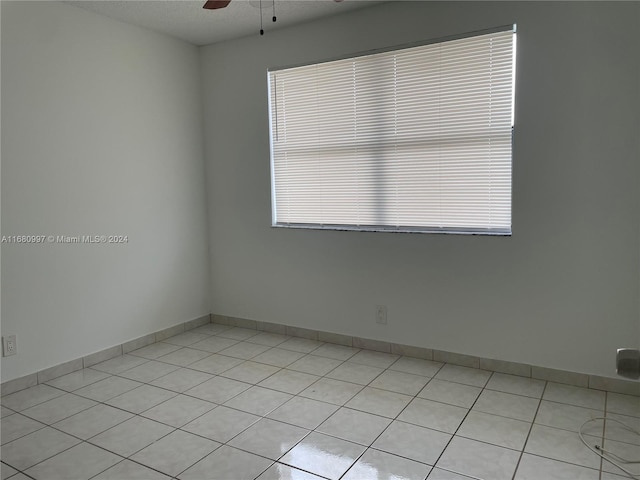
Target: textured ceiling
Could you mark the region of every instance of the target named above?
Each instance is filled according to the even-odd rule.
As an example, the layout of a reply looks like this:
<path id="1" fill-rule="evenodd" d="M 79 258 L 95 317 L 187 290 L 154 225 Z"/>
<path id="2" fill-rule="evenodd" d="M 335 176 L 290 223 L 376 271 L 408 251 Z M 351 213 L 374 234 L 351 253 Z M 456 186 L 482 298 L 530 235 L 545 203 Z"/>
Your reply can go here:
<path id="1" fill-rule="evenodd" d="M 202 8 L 205 0 L 138 0 L 116 1 L 107 0 L 91 1 L 68 0 L 67 3 L 128 23 L 143 27 L 181 39 L 196 45 L 204 45 L 249 35 L 259 35 L 260 25 L 260 0 L 233 0 L 226 8 L 217 10 L 206 10 Z M 380 2 L 380 0 L 347 0 L 339 2 L 331 0 L 275 0 L 277 22 L 272 24 L 273 0 L 262 0 L 262 10 L 265 34 L 274 29 L 292 25 L 369 6 Z"/>

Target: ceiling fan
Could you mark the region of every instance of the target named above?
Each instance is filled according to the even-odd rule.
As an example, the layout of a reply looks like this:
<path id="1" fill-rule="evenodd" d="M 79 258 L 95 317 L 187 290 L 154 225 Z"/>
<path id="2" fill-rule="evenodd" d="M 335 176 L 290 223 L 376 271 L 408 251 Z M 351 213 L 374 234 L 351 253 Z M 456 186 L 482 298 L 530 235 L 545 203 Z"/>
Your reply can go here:
<path id="1" fill-rule="evenodd" d="M 227 7 L 231 0 L 207 0 L 203 7 L 205 9 L 215 10 L 213 9 L 219 9 Z M 343 0 L 333 0 L 337 2 L 341 2 Z"/>
<path id="2" fill-rule="evenodd" d="M 227 7 L 232 0 L 207 0 L 203 7 L 205 9 L 212 10 L 221 9 Z M 260 0 L 260 9 L 261 7 L 260 15 L 260 35 L 264 35 L 263 23 L 262 16 L 262 0 Z M 275 9 L 275 0 L 273 0 L 273 16 L 272 18 L 273 22 L 276 22 Z"/>
<path id="3" fill-rule="evenodd" d="M 207 0 L 203 7 L 205 9 L 218 9 L 226 7 L 230 2 L 232 0 Z"/>
<path id="4" fill-rule="evenodd" d="M 232 0 L 207 0 L 202 8 L 209 10 L 213 10 L 220 9 L 227 7 Z M 262 18 L 262 0 L 260 0 L 260 35 L 264 35 L 263 23 Z M 275 6 L 275 0 L 272 0 L 273 12 L 272 21 L 276 23 Z M 344 0 L 333 0 L 338 3 Z"/>

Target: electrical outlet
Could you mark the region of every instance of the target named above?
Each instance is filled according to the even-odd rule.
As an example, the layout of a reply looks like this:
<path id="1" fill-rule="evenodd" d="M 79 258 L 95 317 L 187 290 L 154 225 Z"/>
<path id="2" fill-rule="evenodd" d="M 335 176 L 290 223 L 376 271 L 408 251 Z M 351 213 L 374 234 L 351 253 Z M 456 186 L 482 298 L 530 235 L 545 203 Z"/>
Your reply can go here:
<path id="1" fill-rule="evenodd" d="M 377 305 L 376 308 L 376 323 L 381 324 L 387 324 L 387 307 L 383 305 Z"/>
<path id="2" fill-rule="evenodd" d="M 17 349 L 16 336 L 14 335 L 2 337 L 3 343 L 3 356 L 7 357 L 8 356 L 14 355 L 17 353 Z"/>

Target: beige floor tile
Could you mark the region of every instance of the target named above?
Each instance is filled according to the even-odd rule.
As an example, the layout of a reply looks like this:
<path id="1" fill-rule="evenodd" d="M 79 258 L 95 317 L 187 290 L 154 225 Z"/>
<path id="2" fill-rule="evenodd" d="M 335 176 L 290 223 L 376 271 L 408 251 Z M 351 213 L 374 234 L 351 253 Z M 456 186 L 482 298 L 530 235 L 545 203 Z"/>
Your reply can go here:
<path id="1" fill-rule="evenodd" d="M 95 401 L 69 393 L 40 404 L 22 411 L 22 414 L 46 424 L 52 424 L 57 422 L 96 405 Z"/>
<path id="2" fill-rule="evenodd" d="M 136 356 L 125 354 L 91 366 L 92 369 L 105 372 L 111 374 L 118 374 L 125 371 L 140 365 L 148 361 L 146 359 Z"/>
<path id="3" fill-rule="evenodd" d="M 228 338 L 240 341 L 253 337 L 261 333 L 257 330 L 238 327 L 233 327 L 216 334 L 220 337 Z"/>
<path id="4" fill-rule="evenodd" d="M 429 380 L 428 378 L 418 375 L 395 371 L 387 370 L 370 383 L 371 387 L 392 391 L 398 393 L 414 396 L 418 394 L 425 386 Z"/>
<path id="5" fill-rule="evenodd" d="M 159 342 L 141 348 L 133 351 L 129 352 L 129 355 L 137 356 L 149 359 L 156 359 L 162 356 L 172 352 L 180 349 L 181 347 L 177 345 L 173 345 L 161 342 Z"/>
<path id="6" fill-rule="evenodd" d="M 209 337 L 204 339 L 199 342 L 190 345 L 190 348 L 206 351 L 212 353 L 217 353 L 238 343 L 240 341 L 216 336 L 213 337 Z"/>
<path id="7" fill-rule="evenodd" d="M 298 427 L 270 419 L 262 419 L 231 440 L 227 445 L 274 460 L 277 460 L 285 454 L 308 434 L 309 430 Z"/>
<path id="8" fill-rule="evenodd" d="M 199 350 L 192 348 L 184 347 L 157 358 L 158 361 L 180 366 L 187 366 L 209 356 L 212 353 L 201 350 Z"/>
<path id="9" fill-rule="evenodd" d="M 109 405 L 132 413 L 139 414 L 176 396 L 178 394 L 168 390 L 162 389 L 149 385 L 143 385 L 123 394 L 106 401 L 105 403 Z"/>
<path id="10" fill-rule="evenodd" d="M 542 380 L 534 379 L 499 373 L 494 373 L 487 384 L 486 388 L 503 392 L 536 398 L 541 398 L 545 387 L 546 382 Z"/>
<path id="11" fill-rule="evenodd" d="M 84 442 L 83 442 L 55 456 L 50 458 L 27 470 L 25 473 L 38 479 L 57 480 L 82 479 L 88 479 L 114 465 L 121 461 L 122 457 Z"/>
<path id="12" fill-rule="evenodd" d="M 186 395 L 194 397 L 218 404 L 222 404 L 251 387 L 250 384 L 222 377 L 215 377 L 190 389 L 185 392 Z"/>
<path id="13" fill-rule="evenodd" d="M 9 443 L 2 445 L 1 450 L 1 455 L 2 461 L 19 470 L 24 470 L 77 444 L 80 443 L 80 440 L 50 427 L 46 427 L 29 434 Z"/>
<path id="14" fill-rule="evenodd" d="M 299 394 L 301 396 L 337 405 L 344 405 L 359 392 L 362 390 L 363 386 L 351 383 L 324 377 L 319 380 Z"/>
<path id="15" fill-rule="evenodd" d="M 538 480 L 542 479 L 549 480 L 599 480 L 599 471 L 596 469 L 591 469 L 529 454 L 525 453 L 520 461 L 514 480 Z"/>
<path id="16" fill-rule="evenodd" d="M 410 396 L 370 387 L 366 387 L 345 404 L 347 407 L 385 417 L 394 418 L 408 405 L 412 398 Z"/>
<path id="17" fill-rule="evenodd" d="M 443 380 L 431 379 L 421 392 L 418 393 L 418 397 L 466 408 L 471 408 L 482 391 L 481 388 Z"/>
<path id="18" fill-rule="evenodd" d="M 170 373 L 151 382 L 151 385 L 178 393 L 182 393 L 204 382 L 213 378 L 213 375 L 203 372 L 186 368 L 181 368 Z"/>
<path id="19" fill-rule="evenodd" d="M 180 480 L 228 480 L 238 478 L 245 479 L 254 478 L 258 476 L 268 468 L 273 462 L 268 459 L 224 445 L 187 470 L 179 476 Z"/>
<path id="20" fill-rule="evenodd" d="M 479 397 L 472 409 L 478 411 L 507 417 L 530 422 L 534 419 L 540 400 L 528 397 L 499 392 L 488 390 L 484 390 Z"/>
<path id="21" fill-rule="evenodd" d="M 371 366 L 384 369 L 388 368 L 401 357 L 398 355 L 368 350 L 362 350 L 350 358 L 349 357 L 349 362 Z"/>
<path id="22" fill-rule="evenodd" d="M 142 385 L 142 383 L 124 378 L 114 376 L 109 377 L 74 391 L 74 394 L 82 396 L 99 402 L 103 402 L 129 391 Z"/>
<path id="23" fill-rule="evenodd" d="M 7 465 L 3 463 L 1 464 L 0 465 L 0 479 L 5 480 L 19 472 L 8 465 Z"/>
<path id="24" fill-rule="evenodd" d="M 65 391 L 44 384 L 40 384 L 8 395 L 2 396 L 0 400 L 3 405 L 17 412 L 21 411 L 65 394 Z"/>
<path id="25" fill-rule="evenodd" d="M 184 395 L 178 395 L 142 413 L 143 416 L 148 418 L 177 428 L 181 427 L 214 408 L 216 405 L 210 402 Z"/>
<path id="26" fill-rule="evenodd" d="M 317 356 L 321 356 L 338 360 L 345 361 L 347 360 L 360 351 L 358 348 L 327 343 L 314 350 L 313 354 Z"/>
<path id="27" fill-rule="evenodd" d="M 456 433 L 459 436 L 481 441 L 495 445 L 521 451 L 524 447 L 531 425 L 531 423 L 509 418 L 478 412 L 470 412 Z"/>
<path id="28" fill-rule="evenodd" d="M 318 348 L 324 344 L 318 341 L 295 337 L 293 337 L 288 340 L 278 345 L 278 348 L 295 351 L 303 353 L 310 353 Z"/>
<path id="29" fill-rule="evenodd" d="M 451 435 L 430 429 L 410 424 L 404 422 L 394 421 L 373 444 L 372 448 L 380 450 L 426 464 L 433 465 L 438 459 L 451 439 Z"/>
<path id="30" fill-rule="evenodd" d="M 223 406 L 219 406 L 199 417 L 181 428 L 182 430 L 202 436 L 221 443 L 226 443 L 258 421 L 261 417 L 251 414 Z"/>
<path id="31" fill-rule="evenodd" d="M 605 401 L 605 392 L 596 390 L 550 382 L 549 381 L 542 397 L 545 400 L 568 404 L 596 410 L 604 411 Z"/>
<path id="32" fill-rule="evenodd" d="M 570 431 L 534 424 L 532 428 L 524 452 L 536 455 L 582 466 L 590 468 L 598 469 L 600 465 L 600 457 L 596 455 L 584 445 L 576 433 Z M 586 440 L 593 445 L 601 443 L 600 438 L 596 437 L 585 436 Z"/>
<path id="33" fill-rule="evenodd" d="M 355 462 L 365 450 L 363 446 L 318 433 L 313 432 L 298 444 L 281 459 L 281 463 L 334 480 L 338 480 Z"/>
<path id="34" fill-rule="evenodd" d="M 306 355 L 304 353 L 281 349 L 276 347 L 266 351 L 263 353 L 253 358 L 253 361 L 279 367 L 287 367 Z"/>
<path id="35" fill-rule="evenodd" d="M 123 461 L 106 470 L 91 480 L 169 480 L 170 477 L 129 460 L 123 460 Z"/>
<path id="36" fill-rule="evenodd" d="M 245 361 L 245 362 L 222 373 L 221 376 L 248 383 L 255 384 L 269 377 L 280 370 L 281 368 L 251 361 Z"/>
<path id="37" fill-rule="evenodd" d="M 2 444 L 6 444 L 40 429 L 44 428 L 45 424 L 17 413 L 15 413 L 6 417 L 2 418 L 0 426 Z"/>
<path id="38" fill-rule="evenodd" d="M 293 397 L 292 395 L 260 387 L 254 386 L 243 392 L 225 403 L 226 406 L 264 417 Z"/>
<path id="39" fill-rule="evenodd" d="M 603 416 L 603 412 L 570 405 L 542 400 L 538 410 L 534 423 L 577 432 L 584 423 L 588 420 Z M 603 421 L 598 421 L 586 426 L 582 433 L 598 436 L 603 434 Z"/>
<path id="40" fill-rule="evenodd" d="M 255 480 L 323 480 L 321 477 L 302 471 L 280 463 L 276 463 L 270 467 Z"/>
<path id="41" fill-rule="evenodd" d="M 389 367 L 390 370 L 399 371 L 412 374 L 420 375 L 428 377 L 432 377 L 436 375 L 442 367 L 443 363 L 409 357 L 401 357 Z"/>
<path id="42" fill-rule="evenodd" d="M 97 405 L 65 419 L 53 424 L 53 427 L 69 434 L 85 440 L 129 419 L 133 416 L 131 413 L 102 404 Z"/>
<path id="43" fill-rule="evenodd" d="M 435 376 L 436 379 L 449 381 L 479 387 L 484 387 L 491 376 L 491 372 L 486 371 L 473 368 L 449 364 L 445 364 L 438 372 Z"/>
<path id="44" fill-rule="evenodd" d="M 266 332 L 262 332 L 254 336 L 249 337 L 246 341 L 253 343 L 270 347 L 274 347 L 282 343 L 290 338 L 289 336 L 271 333 Z"/>
<path id="45" fill-rule="evenodd" d="M 521 453 L 513 450 L 455 436 L 436 464 L 437 467 L 460 473 L 493 480 L 511 480 L 514 474 Z"/>
<path id="46" fill-rule="evenodd" d="M 296 395 L 317 381 L 320 377 L 318 376 L 292 370 L 282 369 L 259 383 L 260 386 Z"/>
<path id="47" fill-rule="evenodd" d="M 180 430 L 176 430 L 133 455 L 131 459 L 144 465 L 172 476 L 176 476 L 218 448 L 220 444 L 211 440 L 200 437 Z"/>
<path id="48" fill-rule="evenodd" d="M 270 413 L 267 417 L 304 428 L 312 430 L 317 427 L 337 410 L 339 406 L 298 396 L 297 395 Z"/>
<path id="49" fill-rule="evenodd" d="M 178 366 L 152 360 L 133 368 L 123 372 L 118 375 L 119 376 L 140 382 L 147 383 L 151 382 L 156 379 L 166 375 L 174 371 L 178 370 Z"/>
<path id="50" fill-rule="evenodd" d="M 372 449 L 368 449 L 342 478 L 344 480 L 385 479 L 422 480 L 428 475 L 431 469 L 428 465 L 384 452 Z"/>
<path id="51" fill-rule="evenodd" d="M 110 374 L 89 368 L 85 368 L 54 379 L 46 382 L 46 384 L 63 390 L 71 392 L 101 380 L 110 376 Z"/>
<path id="52" fill-rule="evenodd" d="M 89 439 L 89 442 L 95 445 L 124 457 L 128 457 L 175 430 L 174 428 L 145 418 L 136 416 Z"/>
<path id="53" fill-rule="evenodd" d="M 606 408 L 607 412 L 621 414 L 631 416 L 640 417 L 640 397 L 636 396 L 626 395 L 609 392 L 607 394 L 607 403 Z"/>
<path id="54" fill-rule="evenodd" d="M 323 376 L 333 370 L 340 365 L 343 361 L 334 359 L 311 354 L 309 354 L 296 361 L 287 367 L 288 369 L 315 375 Z"/>
<path id="55" fill-rule="evenodd" d="M 191 369 L 196 370 L 215 375 L 217 375 L 230 369 L 244 362 L 244 360 L 242 359 L 224 356 L 224 355 L 213 354 L 188 366 Z"/>
<path id="56" fill-rule="evenodd" d="M 246 360 L 251 359 L 270 349 L 271 347 L 245 341 L 236 344 L 218 352 L 219 354 L 232 357 Z"/>
<path id="57" fill-rule="evenodd" d="M 348 362 L 345 362 L 326 375 L 326 377 L 347 382 L 363 385 L 367 385 L 380 375 L 384 370 L 382 368 Z"/>
<path id="58" fill-rule="evenodd" d="M 165 343 L 181 346 L 189 346 L 193 344 L 203 340 L 210 337 L 208 335 L 194 332 L 190 331 L 167 338 L 162 341 Z"/>
<path id="59" fill-rule="evenodd" d="M 386 428 L 391 423 L 391 419 L 343 407 L 341 408 L 317 428 L 316 431 L 352 442 L 367 446 L 371 445 Z"/>
<path id="60" fill-rule="evenodd" d="M 398 420 L 448 433 L 455 433 L 457 429 L 467 414 L 468 410 L 464 408 L 424 399 L 419 398 L 415 398 L 399 416 Z"/>

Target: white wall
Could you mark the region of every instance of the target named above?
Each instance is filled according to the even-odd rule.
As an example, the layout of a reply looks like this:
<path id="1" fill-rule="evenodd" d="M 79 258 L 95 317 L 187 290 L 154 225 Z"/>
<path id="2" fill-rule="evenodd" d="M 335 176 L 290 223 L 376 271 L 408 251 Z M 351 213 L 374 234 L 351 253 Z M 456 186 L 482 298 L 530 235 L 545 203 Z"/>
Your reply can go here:
<path id="1" fill-rule="evenodd" d="M 91 235 L 128 234 L 127 245 L 2 245 L 2 335 L 17 334 L 18 355 L 2 359 L 3 382 L 209 313 L 208 246 L 204 174 L 199 50 L 194 46 L 102 17 L 67 4 L 48 2 L 2 2 L 2 235 Z"/>
<path id="2" fill-rule="evenodd" d="M 394 2 L 346 15 L 204 48 L 202 52 L 205 90 L 205 121 L 213 313 L 248 318 L 579 372 L 614 376 L 615 348 L 640 345 L 639 279 L 640 179 L 639 109 L 640 3 L 545 2 L 475 3 Z M 513 23 L 518 23 L 517 101 L 513 183 L 513 237 L 491 237 L 291 230 L 271 228 L 266 73 L 267 68 L 322 60 L 366 50 Z M 375 324 L 374 305 L 388 305 L 389 325 Z"/>

